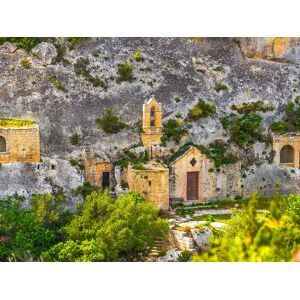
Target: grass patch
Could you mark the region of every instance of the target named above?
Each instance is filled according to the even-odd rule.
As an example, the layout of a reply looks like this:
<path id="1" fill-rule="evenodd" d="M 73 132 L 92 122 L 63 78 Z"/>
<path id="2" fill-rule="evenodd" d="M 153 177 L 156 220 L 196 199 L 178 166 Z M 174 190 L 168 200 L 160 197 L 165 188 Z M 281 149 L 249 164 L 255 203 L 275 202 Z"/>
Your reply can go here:
<path id="1" fill-rule="evenodd" d="M 214 89 L 218 92 L 223 91 L 221 90 L 226 90 L 228 89 L 227 85 L 224 84 L 221 80 L 217 80 L 215 83 Z"/>
<path id="2" fill-rule="evenodd" d="M 62 85 L 64 84 L 60 82 L 55 75 L 50 75 L 48 78 L 51 83 L 55 88 L 64 92 L 68 92 L 67 91 L 64 85 Z"/>
<path id="3" fill-rule="evenodd" d="M 0 121 L 0 127 L 4 128 L 15 127 L 27 127 L 31 126 L 36 123 L 31 120 L 25 120 L 11 119 L 1 118 Z"/>
<path id="4" fill-rule="evenodd" d="M 25 59 L 21 61 L 21 64 L 24 69 L 30 69 L 31 67 L 31 62 L 26 59 Z"/>

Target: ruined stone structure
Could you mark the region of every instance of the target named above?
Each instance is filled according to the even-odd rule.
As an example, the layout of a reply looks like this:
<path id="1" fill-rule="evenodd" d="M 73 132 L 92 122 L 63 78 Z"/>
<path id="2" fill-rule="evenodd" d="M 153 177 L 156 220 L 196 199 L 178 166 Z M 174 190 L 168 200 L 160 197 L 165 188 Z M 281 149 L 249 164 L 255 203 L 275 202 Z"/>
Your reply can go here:
<path id="1" fill-rule="evenodd" d="M 278 135 L 274 135 L 273 138 L 273 150 L 275 154 L 274 157 L 274 162 L 281 166 L 281 167 L 288 168 L 298 168 L 300 167 L 299 163 L 300 149 L 300 135 L 299 133 L 295 134 L 289 133 L 291 134 Z"/>
<path id="2" fill-rule="evenodd" d="M 40 160 L 40 142 L 39 127 L 36 123 L 31 125 L 16 127 L 0 127 L 0 163 L 4 164 L 7 163 L 24 162 L 22 163 L 39 162 Z"/>
<path id="3" fill-rule="evenodd" d="M 162 134 L 162 105 L 155 100 L 153 95 L 147 102 L 143 104 L 143 108 L 142 127 L 143 131 L 142 136 L 142 140 L 143 146 L 147 148 L 151 156 L 152 146 L 160 145 Z"/>
<path id="4" fill-rule="evenodd" d="M 227 197 L 240 194 L 240 164 L 231 164 L 231 167 L 227 166 L 222 167 L 222 172 L 217 172 L 215 169 L 214 162 L 212 161 L 196 147 L 191 146 L 187 151 L 173 161 L 170 165 L 170 198 L 175 200 L 192 201 L 200 201 Z"/>
<path id="5" fill-rule="evenodd" d="M 90 184 L 94 186 L 101 187 L 102 189 L 109 188 L 110 188 L 111 184 L 111 176 L 112 166 L 110 162 L 101 160 L 102 159 L 92 157 L 88 154 L 85 159 L 85 179 L 86 181 L 92 183 Z"/>
<path id="6" fill-rule="evenodd" d="M 133 191 L 138 193 L 145 198 L 145 200 L 149 202 L 163 210 L 169 210 L 169 172 L 167 168 L 158 163 L 152 161 L 148 164 L 144 164 L 141 169 L 136 169 L 131 165 L 128 166 L 128 176 L 127 174 L 129 190 Z"/>

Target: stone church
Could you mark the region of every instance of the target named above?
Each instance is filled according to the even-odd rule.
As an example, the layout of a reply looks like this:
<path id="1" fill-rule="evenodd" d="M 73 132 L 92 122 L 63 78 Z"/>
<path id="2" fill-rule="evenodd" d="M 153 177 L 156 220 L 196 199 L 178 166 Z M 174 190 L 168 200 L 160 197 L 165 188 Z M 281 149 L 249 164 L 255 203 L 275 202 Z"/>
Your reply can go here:
<path id="1" fill-rule="evenodd" d="M 131 164 L 128 168 L 128 182 L 129 190 L 140 193 L 146 200 L 151 202 L 158 207 L 165 210 L 169 208 L 170 199 L 193 202 L 202 201 L 232 197 L 240 195 L 241 191 L 241 186 L 240 182 L 241 178 L 240 171 L 241 167 L 240 162 L 233 164 L 224 166 L 221 171 L 217 171 L 212 160 L 211 160 L 197 148 L 192 146 L 174 161 L 170 162 L 169 167 L 157 161 L 164 155 L 164 151 L 160 145 L 162 134 L 162 105 L 155 100 L 152 96 L 143 106 L 143 128 L 142 139 L 143 145 L 150 155 L 150 161 L 141 168 L 136 170 Z"/>

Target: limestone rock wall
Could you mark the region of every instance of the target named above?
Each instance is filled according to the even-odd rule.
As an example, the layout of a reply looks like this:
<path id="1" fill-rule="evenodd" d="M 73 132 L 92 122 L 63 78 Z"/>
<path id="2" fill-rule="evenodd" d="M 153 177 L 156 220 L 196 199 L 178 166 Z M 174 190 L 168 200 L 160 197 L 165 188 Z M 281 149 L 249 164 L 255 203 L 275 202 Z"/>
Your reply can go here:
<path id="1" fill-rule="evenodd" d="M 230 113 L 232 104 L 261 100 L 275 106 L 275 111 L 262 114 L 265 133 L 271 123 L 281 119 L 283 115 L 283 105 L 300 94 L 299 38 L 253 38 L 249 39 L 217 38 L 192 39 L 186 38 L 89 38 L 72 49 L 68 48 L 66 38 L 58 41 L 67 47 L 62 60 L 55 62 L 57 54 L 51 45 L 41 45 L 36 49 L 36 54 L 28 53 L 8 43 L 0 46 L 0 113 L 6 116 L 31 118 L 39 123 L 41 138 L 41 155 L 45 157 L 54 157 L 66 161 L 71 157 L 75 158 L 84 155 L 84 144 L 89 143 L 92 147 L 92 151 L 105 153 L 112 162 L 123 149 L 140 142 L 139 124 L 142 114 L 142 105 L 153 93 L 156 99 L 163 104 L 163 122 L 179 113 L 184 117 L 200 98 L 217 105 L 216 116 L 191 123 L 189 130 L 189 139 L 194 143 L 206 145 L 216 139 L 228 140 L 228 136 L 223 129 L 219 119 L 225 114 Z M 245 193 L 258 183 L 264 186 L 263 182 L 268 182 L 268 190 L 276 177 L 287 183 L 284 188 L 291 191 L 298 190 L 297 180 L 285 181 L 284 170 L 268 163 L 272 148 L 263 145 L 258 153 L 255 147 L 250 147 L 246 151 L 231 145 L 241 157 L 242 171 L 250 175 L 243 179 Z M 116 134 L 106 134 L 96 126 L 95 120 L 107 108 L 115 108 L 129 127 Z M 82 76 L 75 73 L 75 66 L 81 57 L 89 60 L 88 69 L 92 76 L 101 78 L 107 85 L 107 89 L 97 86 Z M 130 82 L 117 82 L 118 64 L 126 60 L 132 64 L 134 81 Z M 19 189 L 27 187 L 27 176 L 19 176 L 18 185 L 1 184 L 0 192 L 5 193 L 15 187 Z M 62 170 L 66 178 L 78 177 L 76 168 L 69 167 Z M 219 79 L 229 88 L 219 92 L 215 91 L 215 83 Z M 81 138 L 81 142 L 75 146 L 70 143 L 70 137 L 77 132 Z M 7 166 L 2 166 L 2 176 L 7 184 L 10 172 Z M 144 61 L 136 61 L 133 55 L 138 48 L 143 55 Z M 253 177 L 251 169 L 258 174 L 258 178 Z M 24 60 L 29 63 L 29 67 L 24 69 Z M 222 71 L 217 71 L 217 66 L 222 67 Z"/>

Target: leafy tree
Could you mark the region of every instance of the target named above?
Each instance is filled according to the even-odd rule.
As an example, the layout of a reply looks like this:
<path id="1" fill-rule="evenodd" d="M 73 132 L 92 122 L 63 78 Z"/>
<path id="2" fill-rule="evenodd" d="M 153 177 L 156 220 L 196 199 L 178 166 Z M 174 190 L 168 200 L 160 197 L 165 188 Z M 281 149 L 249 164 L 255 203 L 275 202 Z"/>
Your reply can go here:
<path id="1" fill-rule="evenodd" d="M 127 127 L 127 123 L 126 125 L 117 114 L 114 109 L 106 109 L 104 113 L 101 117 L 97 118 L 96 121 L 97 125 L 102 128 L 104 132 L 112 134 L 118 133 L 118 132 Z"/>
<path id="2" fill-rule="evenodd" d="M 64 228 L 68 238 L 66 242 L 57 244 L 43 255 L 44 259 L 52 261 L 116 261 L 121 259 L 130 261 L 141 258 L 145 251 L 154 245 L 157 238 L 162 236 L 167 232 L 168 228 L 167 222 L 159 217 L 159 211 L 149 203 L 145 202 L 139 195 L 130 193 L 130 194 L 120 196 L 115 200 L 112 199 L 108 192 L 99 190 L 86 197 L 83 207 L 79 211 L 78 215 Z"/>
<path id="3" fill-rule="evenodd" d="M 284 209 L 284 202 L 286 198 L 281 199 L 277 196 L 272 199 L 269 208 L 269 212 L 261 213 L 257 212 L 259 199 L 257 194 L 253 194 L 247 205 L 243 211 L 235 211 L 234 215 L 225 230 L 212 238 L 211 246 L 208 252 L 195 256 L 193 261 L 251 261 L 255 262 L 266 261 L 291 261 L 295 251 L 300 245 L 300 223 L 295 222 L 290 215 L 292 211 L 296 213 L 300 208 L 298 196 L 291 196 L 287 201 L 294 204 L 288 204 L 286 209 Z"/>
<path id="4" fill-rule="evenodd" d="M 22 207 L 23 198 L 16 195 L 14 196 L 5 198 L 0 201 L 0 260 L 3 261 L 14 260 L 21 261 L 36 260 L 40 257 L 41 253 L 53 245 L 54 238 L 54 234 L 49 230 L 44 227 L 42 222 L 28 209 Z"/>

